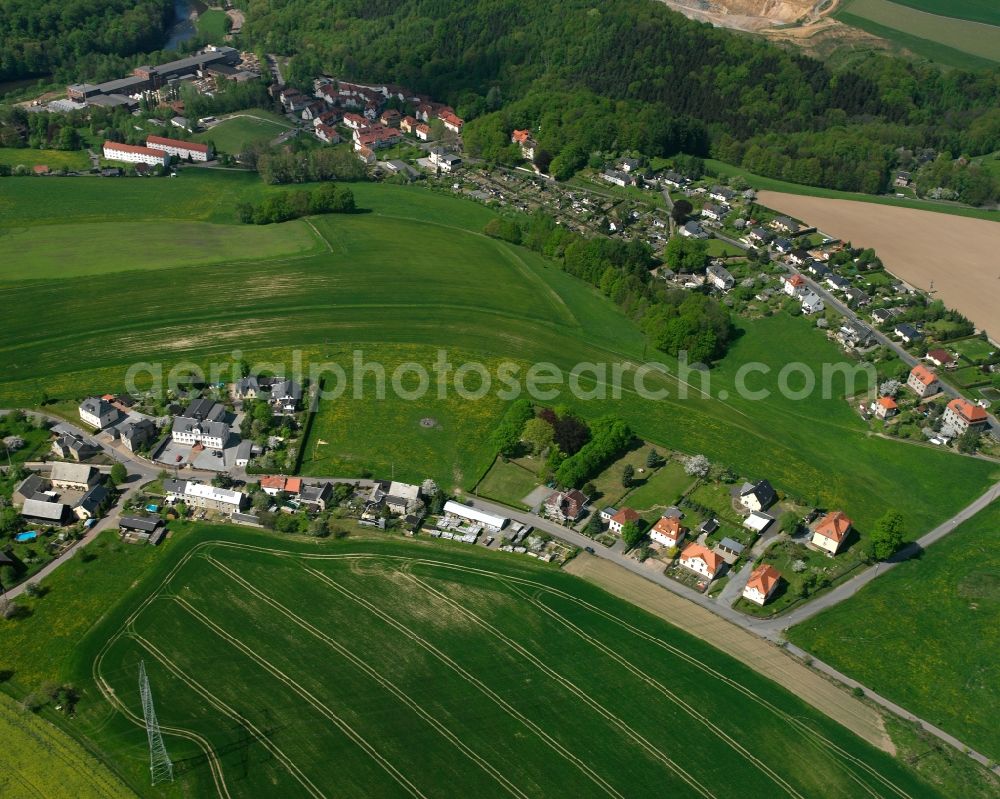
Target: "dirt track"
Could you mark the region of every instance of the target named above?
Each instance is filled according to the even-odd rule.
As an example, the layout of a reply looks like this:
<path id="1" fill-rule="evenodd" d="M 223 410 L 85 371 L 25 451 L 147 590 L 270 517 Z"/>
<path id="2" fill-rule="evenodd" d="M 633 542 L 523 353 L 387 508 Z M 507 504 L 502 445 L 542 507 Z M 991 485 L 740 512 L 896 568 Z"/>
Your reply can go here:
<path id="1" fill-rule="evenodd" d="M 1000 335 L 1000 223 L 936 212 L 847 200 L 819 198 L 761 190 L 758 196 L 762 204 L 816 226 L 829 235 L 851 241 L 855 245 L 875 248 L 888 270 L 910 284 L 929 291 L 933 285 L 934 295 L 947 305 L 960 311 L 996 340 Z"/>
<path id="2" fill-rule="evenodd" d="M 797 661 L 777 647 L 739 628 L 708 611 L 606 560 L 581 554 L 564 567 L 566 571 L 593 582 L 611 593 L 652 613 L 734 657 L 785 688 L 878 748 L 895 755 L 895 747 L 886 732 L 879 713 Z"/>

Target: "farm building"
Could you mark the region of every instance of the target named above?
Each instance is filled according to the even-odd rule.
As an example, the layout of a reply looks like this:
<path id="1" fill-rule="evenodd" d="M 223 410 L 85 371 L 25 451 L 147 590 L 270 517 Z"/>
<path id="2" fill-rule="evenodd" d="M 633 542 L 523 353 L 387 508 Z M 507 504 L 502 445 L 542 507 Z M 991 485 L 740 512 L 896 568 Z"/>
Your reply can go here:
<path id="1" fill-rule="evenodd" d="M 56 488 L 86 491 L 99 482 L 101 476 L 93 467 L 83 464 L 60 462 L 53 464 L 50 476 L 51 483 Z"/>
<path id="2" fill-rule="evenodd" d="M 166 532 L 162 520 L 156 517 L 142 517 L 126 516 L 119 519 L 119 529 L 123 539 L 131 543 L 142 541 L 156 545 L 162 540 Z"/>
<path id="3" fill-rule="evenodd" d="M 444 513 L 448 516 L 456 517 L 463 520 L 481 524 L 493 531 L 500 531 L 508 521 L 507 518 L 496 515 L 463 505 L 457 502 L 449 500 L 444 506 Z"/>

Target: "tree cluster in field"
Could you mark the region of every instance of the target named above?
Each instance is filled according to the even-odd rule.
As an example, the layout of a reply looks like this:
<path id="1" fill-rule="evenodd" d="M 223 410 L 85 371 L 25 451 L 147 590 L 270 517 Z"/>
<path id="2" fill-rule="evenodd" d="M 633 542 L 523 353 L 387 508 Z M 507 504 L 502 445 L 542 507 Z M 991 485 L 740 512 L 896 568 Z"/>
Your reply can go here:
<path id="1" fill-rule="evenodd" d="M 526 399 L 519 399 L 512 402 L 491 435 L 491 442 L 499 454 L 506 456 L 511 456 L 517 453 L 525 424 L 534 417 L 534 410 L 530 401 Z"/>
<path id="2" fill-rule="evenodd" d="M 173 17 L 174 0 L 5 0 L 0 18 L 0 81 L 53 74 L 62 79 L 71 80 L 84 76 L 93 82 L 119 76 L 125 72 L 122 55 L 159 50 Z M 116 68 L 118 73 L 106 74 Z"/>
<path id="3" fill-rule="evenodd" d="M 555 479 L 561 485 L 569 487 L 579 487 L 619 456 L 633 441 L 633 433 L 627 423 L 615 417 L 606 416 L 595 420 L 590 426 L 590 440 L 577 451 L 563 460 L 555 471 Z"/>
<path id="4" fill-rule="evenodd" d="M 364 166 L 350 151 L 342 149 L 322 148 L 301 151 L 294 148 L 285 148 L 274 151 L 267 150 L 261 151 L 251 148 L 240 157 L 249 166 L 256 169 L 267 184 L 283 184 L 333 180 L 346 181 L 358 181 L 366 179 L 366 171 Z"/>
<path id="5" fill-rule="evenodd" d="M 650 270 L 654 263 L 649 246 L 636 239 L 627 242 L 602 237 L 586 238 L 557 225 L 552 217 L 540 211 L 521 221 L 509 218 L 491 220 L 484 229 L 487 234 L 514 243 L 519 243 L 560 262 L 565 271 L 597 287 L 638 323 L 655 347 L 671 355 L 687 352 L 689 363 L 709 363 L 723 356 L 735 331 L 727 308 L 705 293 L 672 288 L 651 279 Z"/>
<path id="6" fill-rule="evenodd" d="M 407 0 L 370 6 L 360 15 L 354 6 L 333 0 L 310 0 L 306 14 L 301 1 L 282 4 L 251 0 L 243 37 L 277 52 L 298 52 L 305 40 L 311 47 L 293 58 L 289 74 L 303 77 L 328 72 L 348 79 L 390 81 L 450 102 L 468 122 L 465 133 L 471 145 L 489 159 L 503 161 L 518 157 L 508 142 L 512 128 L 532 128 L 553 174 L 568 175 L 595 150 L 639 149 L 651 155 L 683 149 L 698 155 L 711 154 L 769 176 L 843 189 L 873 191 L 889 187 L 892 169 L 902 164 L 901 148 L 981 155 L 1000 149 L 1000 70 L 941 70 L 935 65 L 872 52 L 837 67 L 764 41 L 688 20 L 659 3 L 637 0 L 595 5 L 591 0 L 558 0 L 534 5 L 517 0 Z"/>
<path id="7" fill-rule="evenodd" d="M 236 206 L 241 223 L 262 225 L 287 221 L 305 216 L 330 213 L 354 213 L 356 208 L 353 194 L 349 188 L 332 183 L 325 183 L 316 189 L 276 192 L 265 197 L 261 202 L 254 204 L 244 202 Z"/>

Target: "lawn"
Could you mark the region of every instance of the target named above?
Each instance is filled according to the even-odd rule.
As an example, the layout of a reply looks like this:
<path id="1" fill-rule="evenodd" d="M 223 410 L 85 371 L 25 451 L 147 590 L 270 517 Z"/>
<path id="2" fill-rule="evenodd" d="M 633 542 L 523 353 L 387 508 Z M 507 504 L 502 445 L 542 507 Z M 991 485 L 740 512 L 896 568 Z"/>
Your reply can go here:
<path id="1" fill-rule="evenodd" d="M 1000 609 L 1000 553 L 995 542 L 1000 521 L 1000 503 L 994 503 L 943 540 L 931 546 L 921 558 L 905 562 L 861 590 L 856 596 L 788 631 L 791 641 L 997 761 L 1000 757 L 1000 728 L 995 724 L 1000 712 L 1000 666 L 995 655 L 1000 649 L 1000 629 L 996 623 Z"/>
<path id="2" fill-rule="evenodd" d="M 52 578 L 53 593 L 37 601 L 32 617 L 4 625 L 14 646 L 4 648 L 3 666 L 16 672 L 6 689 L 23 691 L 33 666 L 27 654 L 48 656 L 47 672 L 82 689 L 73 729 L 143 795 L 180 797 L 225 791 L 230 797 L 329 795 L 352 796 L 518 795 L 650 795 L 735 797 L 778 790 L 796 796 L 855 797 L 860 789 L 873 796 L 939 796 L 897 760 L 873 748 L 747 667 L 582 580 L 534 562 L 456 544 L 361 537 L 322 544 L 223 528 L 196 527 L 179 530 L 163 549 L 133 548 L 157 559 L 150 573 L 136 581 L 130 552 L 106 549 L 90 564 L 69 564 Z M 149 791 L 146 739 L 135 680 L 140 660 L 146 665 L 166 746 L 177 767 L 175 784 Z M 105 613 L 73 647 L 49 634 L 71 610 L 57 604 L 63 594 L 94 596 L 101 587 Z M 697 709 L 709 703 L 727 712 L 705 716 Z"/>
<path id="3" fill-rule="evenodd" d="M 7 165 L 13 167 L 20 165 L 30 168 L 36 165 L 46 165 L 52 170 L 65 169 L 71 171 L 81 170 L 85 171 L 90 169 L 91 163 L 87 153 L 81 150 L 70 151 L 46 149 L 14 148 L 0 148 L 0 165 Z"/>
<path id="4" fill-rule="evenodd" d="M 109 769 L 75 740 L 57 727 L 25 710 L 10 697 L 0 694 L 0 738 L 4 743 L 4 767 L 0 774 L 0 794 L 7 799 L 34 799 L 47 796 L 72 796 L 78 799 L 123 799 L 136 796 Z"/>
<path id="5" fill-rule="evenodd" d="M 498 458 L 482 480 L 476 488 L 477 495 L 495 500 L 516 507 L 527 508 L 523 501 L 525 497 L 541 484 L 536 474 L 515 461 L 508 461 Z"/>
<path id="6" fill-rule="evenodd" d="M 707 254 L 712 257 L 722 257 L 739 256 L 744 254 L 743 250 L 733 245 L 727 243 L 715 238 L 711 238 L 707 240 Z"/>
<path id="7" fill-rule="evenodd" d="M 711 173 L 724 178 L 736 175 L 742 176 L 755 190 L 766 190 L 819 197 L 867 202 L 932 211 L 1000 222 L 1000 212 L 952 203 L 929 200 L 899 198 L 886 195 L 874 195 L 857 192 L 848 192 L 796 183 L 758 175 L 749 172 L 741 167 L 713 159 L 705 159 L 706 167 Z"/>
<path id="8" fill-rule="evenodd" d="M 274 113 L 260 109 L 249 109 L 229 116 L 205 131 L 193 137 L 197 141 L 214 143 L 215 148 L 219 151 L 235 155 L 239 154 L 250 144 L 269 141 L 293 127 L 288 120 Z"/>
<path id="9" fill-rule="evenodd" d="M 967 68 L 987 67 L 1000 61 L 1000 27 L 927 12 L 888 0 L 847 0 L 834 15 L 839 20 L 893 41 L 917 54 L 946 65 Z"/>
<path id="10" fill-rule="evenodd" d="M 573 395 L 564 384 L 543 401 L 551 405 L 566 404 L 589 420 L 610 413 L 628 420 L 638 436 L 664 450 L 699 453 L 744 475 L 767 479 L 804 503 L 843 507 L 864 531 L 889 505 L 903 509 L 915 536 L 971 501 L 999 469 L 991 463 L 873 437 L 844 401 L 839 378 L 825 397 L 818 389 L 803 400 L 783 397 L 778 376 L 791 359 L 815 371 L 844 364 L 844 355 L 806 320 L 780 315 L 738 323 L 744 332 L 702 386 L 702 372 L 681 377 L 676 362 L 662 356 L 672 375 L 649 374 L 645 386 L 668 393 L 656 401 L 637 394 L 632 365 L 658 356 L 645 347 L 640 330 L 599 293 L 532 252 L 487 238 L 479 231 L 494 214 L 482 206 L 416 186 L 354 184 L 358 205 L 372 212 L 314 219 L 328 249 L 312 256 L 153 270 L 165 257 L 140 247 L 129 252 L 132 275 L 101 274 L 72 279 L 7 282 L 8 328 L 2 348 L 7 368 L 0 377 L 0 406 L 36 404 L 43 391 L 64 402 L 121 388 L 129 363 L 160 363 L 165 372 L 180 361 L 231 366 L 233 350 L 290 371 L 296 357 L 305 369 L 333 362 L 345 369 L 346 384 L 331 376 L 326 388 L 345 387 L 344 393 L 322 404 L 305 446 L 302 471 L 318 476 L 358 476 L 367 472 L 418 480 L 431 475 L 446 487 L 473 487 L 493 462 L 489 436 L 507 404 L 499 371 L 504 362 L 516 369 L 520 389 L 529 364 L 547 361 L 566 371 L 580 363 L 626 364 L 621 396 L 615 400 L 608 378 L 584 376 L 580 386 L 591 395 Z M 166 231 L 177 220 L 220 223 L 240 199 L 261 197 L 273 189 L 242 173 L 185 170 L 176 180 L 54 180 L 51 196 L 22 188 L 42 181 L 17 181 L 10 228 L 24 229 L 32 211 L 47 225 L 64 213 L 66 225 L 87 222 L 103 211 L 107 223 L 155 218 Z M 398 398 L 391 389 L 393 372 L 411 361 L 423 365 L 432 381 L 439 350 L 446 349 L 452 382 L 459 365 L 481 363 L 490 375 L 493 389 L 481 400 L 465 400 L 456 390 L 428 382 L 429 394 L 417 399 Z M 125 260 L 114 223 L 96 227 L 82 249 L 96 253 L 104 243 L 114 263 Z M 354 351 L 385 368 L 386 399 L 377 397 L 378 369 L 359 378 L 360 398 L 354 401 Z M 611 475 L 600 503 L 621 499 L 620 475 Z M 37 321 L 50 308 L 65 309 L 58 331 Z M 737 389 L 743 384 L 769 394 L 763 401 Z M 935 484 L 934 493 L 909 491 L 909 485 Z M 475 390 L 479 380 L 473 371 L 464 388 Z M 415 385 L 410 370 L 402 382 Z"/>
<path id="11" fill-rule="evenodd" d="M 949 350 L 955 350 L 974 364 L 979 363 L 985 360 L 996 351 L 996 347 L 988 341 L 977 337 L 948 342 L 947 346 Z"/>
<path id="12" fill-rule="evenodd" d="M 176 267 L 189 267 L 225 263 L 228 269 L 240 263 L 258 261 L 287 262 L 326 248 L 306 222 L 297 221 L 264 226 L 241 226 L 191 222 L 151 225 L 147 222 L 120 222 L 100 224 L 69 224 L 38 229 L 34 227 L 0 228 L 0 280 L 67 278 L 135 270 L 155 270 Z M 133 248 L 108 248 L 108 242 L 116 238 L 141 243 L 143 254 L 138 258 Z"/>
<path id="13" fill-rule="evenodd" d="M 217 43 L 221 43 L 228 31 L 227 18 L 225 11 L 218 9 L 209 9 L 202 12 L 197 18 L 196 25 L 199 37 L 203 39 Z"/>
<path id="14" fill-rule="evenodd" d="M 621 500 L 624 504 L 642 513 L 651 510 L 659 511 L 677 503 L 683 493 L 691 487 L 695 479 L 685 473 L 683 464 L 676 460 L 672 460 L 653 472 L 647 470 L 645 474 L 637 476 L 637 485 Z"/>

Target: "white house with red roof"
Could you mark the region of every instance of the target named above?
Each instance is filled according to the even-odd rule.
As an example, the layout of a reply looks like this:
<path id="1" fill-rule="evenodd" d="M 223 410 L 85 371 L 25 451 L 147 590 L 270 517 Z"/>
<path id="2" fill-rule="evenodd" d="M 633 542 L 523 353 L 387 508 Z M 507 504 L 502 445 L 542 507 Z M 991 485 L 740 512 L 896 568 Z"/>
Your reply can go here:
<path id="1" fill-rule="evenodd" d="M 934 371 L 920 364 L 916 364 L 912 369 L 908 376 L 907 385 L 918 397 L 923 397 L 930 396 L 937 393 L 941 390 L 941 385 Z"/>
<path id="2" fill-rule="evenodd" d="M 871 404 L 871 409 L 875 416 L 880 419 L 886 419 L 890 418 L 898 413 L 898 405 L 892 397 L 886 396 L 882 396 Z"/>
<path id="3" fill-rule="evenodd" d="M 313 127 L 316 138 L 326 143 L 335 144 L 340 142 L 341 138 L 336 128 L 321 123 Z"/>
<path id="4" fill-rule="evenodd" d="M 986 411 L 978 405 L 964 398 L 955 398 L 948 403 L 942 418 L 942 429 L 951 431 L 956 436 L 960 436 L 970 429 L 979 430 L 984 429 L 988 422 L 988 417 Z"/>
<path id="5" fill-rule="evenodd" d="M 211 159 L 213 155 L 210 146 L 206 144 L 163 137 L 152 135 L 148 135 L 146 143 L 147 147 L 165 152 L 172 156 L 176 156 L 182 159 L 205 162 Z"/>
<path id="6" fill-rule="evenodd" d="M 714 579 L 722 568 L 725 562 L 721 556 L 701 545 L 696 543 L 690 543 L 684 550 L 680 557 L 680 565 L 710 580 Z"/>
<path id="7" fill-rule="evenodd" d="M 798 273 L 792 275 L 786 276 L 782 279 L 784 293 L 790 296 L 797 296 L 803 291 L 806 286 L 806 280 Z"/>
<path id="8" fill-rule="evenodd" d="M 953 366 L 955 362 L 955 358 L 944 349 L 933 349 L 928 351 L 925 357 L 927 361 L 940 368 L 949 368 Z"/>
<path id="9" fill-rule="evenodd" d="M 616 534 L 620 534 L 624 526 L 629 523 L 638 523 L 641 518 L 637 512 L 630 508 L 624 507 L 617 511 L 607 519 L 610 531 Z"/>
<path id="10" fill-rule="evenodd" d="M 742 593 L 743 598 L 762 606 L 770 599 L 781 580 L 781 574 L 769 564 L 761 564 L 752 573 Z"/>
<path id="11" fill-rule="evenodd" d="M 147 147 L 109 141 L 105 141 L 103 145 L 103 158 L 110 160 L 122 161 L 129 163 L 138 163 L 162 166 L 168 166 L 170 155 L 164 151 Z"/>
<path id="12" fill-rule="evenodd" d="M 353 130 L 357 130 L 365 128 L 369 126 L 369 120 L 365 117 L 352 112 L 348 112 L 343 115 L 343 122 L 344 126 Z"/>
<path id="13" fill-rule="evenodd" d="M 655 542 L 667 547 L 674 547 L 678 546 L 685 536 L 687 531 L 681 524 L 677 517 L 661 517 L 651 529 L 649 534 L 651 539 Z"/>
<path id="14" fill-rule="evenodd" d="M 417 139 L 423 141 L 430 141 L 431 137 L 431 130 L 430 126 L 424 123 L 417 123 L 413 129 Z"/>
<path id="15" fill-rule="evenodd" d="M 455 134 L 460 134 L 464 124 L 464 120 L 457 116 L 452 109 L 446 107 L 439 111 L 437 116 L 442 122 L 445 128 Z"/>
<path id="16" fill-rule="evenodd" d="M 824 516 L 816 526 L 813 531 L 811 543 L 815 546 L 833 555 L 837 554 L 846 540 L 852 529 L 852 520 L 841 511 L 833 511 Z"/>

